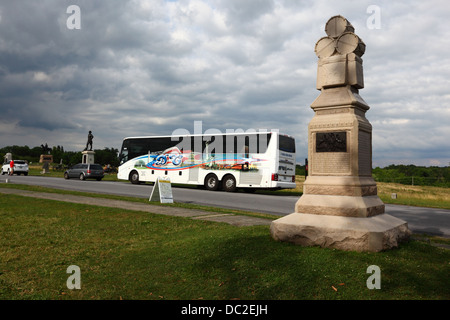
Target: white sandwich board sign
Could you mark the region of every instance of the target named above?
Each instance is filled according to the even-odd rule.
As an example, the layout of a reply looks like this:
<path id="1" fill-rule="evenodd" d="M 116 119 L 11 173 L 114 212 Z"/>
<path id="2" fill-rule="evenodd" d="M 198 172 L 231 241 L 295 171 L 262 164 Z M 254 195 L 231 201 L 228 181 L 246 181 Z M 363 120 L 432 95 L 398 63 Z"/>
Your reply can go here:
<path id="1" fill-rule="evenodd" d="M 173 197 L 170 179 L 168 177 L 160 178 L 158 176 L 157 181 L 156 181 L 149 199 L 149 201 L 159 201 L 162 203 L 173 203 Z"/>

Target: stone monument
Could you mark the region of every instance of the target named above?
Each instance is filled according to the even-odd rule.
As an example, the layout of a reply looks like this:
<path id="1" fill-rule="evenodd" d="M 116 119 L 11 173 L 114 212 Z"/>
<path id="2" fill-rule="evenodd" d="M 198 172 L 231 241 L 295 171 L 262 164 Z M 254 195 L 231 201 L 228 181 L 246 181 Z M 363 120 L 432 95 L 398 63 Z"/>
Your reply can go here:
<path id="1" fill-rule="evenodd" d="M 88 138 L 85 149 L 82 152 L 82 163 L 85 164 L 91 164 L 95 163 L 94 160 L 95 151 L 92 150 L 93 145 L 93 141 L 94 135 L 93 137 L 92 131 L 89 131 L 88 136 Z"/>
<path id="2" fill-rule="evenodd" d="M 40 156 L 39 164 L 40 163 L 53 163 L 53 155 L 51 155 L 51 151 L 52 149 L 48 147 L 48 146 L 47 142 L 45 145 L 41 144 L 42 153 Z"/>
<path id="3" fill-rule="evenodd" d="M 327 21 L 325 29 L 327 36 L 322 38 L 316 43 L 315 52 L 318 57 L 317 88 L 321 92 L 311 106 L 315 113 L 308 127 L 308 147 L 309 171 L 303 187 L 303 194 L 296 203 L 294 213 L 272 222 L 270 230 L 274 239 L 306 246 L 317 246 L 359 251 L 379 251 L 398 246 L 399 242 L 408 238 L 410 233 L 406 222 L 385 213 L 385 206 L 377 194 L 377 187 L 372 175 L 372 127 L 365 115 L 369 107 L 359 94 L 359 89 L 364 88 L 362 61 L 361 57 L 365 51 L 365 44 L 354 32 L 353 26 L 342 16 L 334 16 Z"/>

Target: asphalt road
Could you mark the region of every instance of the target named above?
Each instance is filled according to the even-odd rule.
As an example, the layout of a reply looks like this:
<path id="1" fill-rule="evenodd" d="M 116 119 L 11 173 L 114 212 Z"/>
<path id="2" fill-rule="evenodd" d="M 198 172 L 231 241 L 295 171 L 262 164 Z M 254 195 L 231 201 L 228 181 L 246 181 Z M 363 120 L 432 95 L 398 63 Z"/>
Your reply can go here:
<path id="1" fill-rule="evenodd" d="M 219 191 L 213 192 L 201 189 L 173 187 L 173 195 L 175 202 L 189 203 L 257 212 L 268 213 L 282 216 L 292 213 L 298 196 L 282 196 L 259 194 L 252 194 L 241 192 L 232 193 Z M 78 191 L 103 193 L 144 198 L 149 198 L 153 187 L 149 184 L 133 185 L 127 182 L 98 181 L 94 180 L 81 181 L 76 179 L 67 180 L 59 178 L 32 176 L 0 176 L 0 183 L 4 183 L 7 178 L 12 183 L 32 185 Z M 410 229 L 414 232 L 431 234 L 450 238 L 450 210 L 418 207 L 395 205 L 386 204 L 386 213 L 407 221 Z"/>

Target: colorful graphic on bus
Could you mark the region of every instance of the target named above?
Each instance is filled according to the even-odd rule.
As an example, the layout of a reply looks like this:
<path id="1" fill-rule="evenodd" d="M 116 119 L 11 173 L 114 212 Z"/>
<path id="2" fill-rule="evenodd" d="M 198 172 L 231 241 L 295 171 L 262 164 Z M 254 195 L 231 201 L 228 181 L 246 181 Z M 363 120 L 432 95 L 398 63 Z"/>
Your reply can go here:
<path id="1" fill-rule="evenodd" d="M 182 153 L 177 147 L 173 147 L 165 150 L 165 151 L 159 154 L 152 154 L 136 158 L 135 167 L 141 169 L 146 168 L 154 170 L 183 170 L 198 167 L 205 169 L 216 170 L 237 170 L 256 171 L 259 169 L 253 164 L 265 161 L 267 160 L 250 157 L 241 157 L 235 154 L 211 154 L 207 155 L 200 153 L 194 153 L 190 151 Z"/>

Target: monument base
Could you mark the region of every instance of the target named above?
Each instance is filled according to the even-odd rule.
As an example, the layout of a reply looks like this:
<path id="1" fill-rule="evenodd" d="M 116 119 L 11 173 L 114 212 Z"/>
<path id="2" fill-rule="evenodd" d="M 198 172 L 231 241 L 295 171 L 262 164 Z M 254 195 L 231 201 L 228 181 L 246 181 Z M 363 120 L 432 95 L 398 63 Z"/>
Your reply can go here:
<path id="1" fill-rule="evenodd" d="M 95 163 L 94 158 L 95 152 L 91 150 L 85 150 L 83 151 L 82 152 L 82 163 L 85 164 L 93 164 Z"/>
<path id="2" fill-rule="evenodd" d="M 350 251 L 371 252 L 377 252 L 397 247 L 399 243 L 408 239 L 411 233 L 405 221 L 384 213 L 376 216 L 362 218 L 354 217 L 322 215 L 299 213 L 293 213 L 272 222 L 270 227 L 270 231 L 273 238 L 278 241 L 284 241 L 304 246 L 318 246 Z"/>

